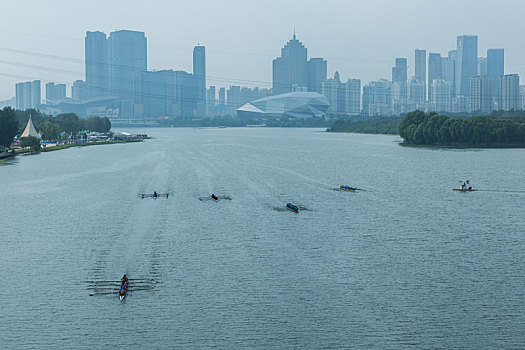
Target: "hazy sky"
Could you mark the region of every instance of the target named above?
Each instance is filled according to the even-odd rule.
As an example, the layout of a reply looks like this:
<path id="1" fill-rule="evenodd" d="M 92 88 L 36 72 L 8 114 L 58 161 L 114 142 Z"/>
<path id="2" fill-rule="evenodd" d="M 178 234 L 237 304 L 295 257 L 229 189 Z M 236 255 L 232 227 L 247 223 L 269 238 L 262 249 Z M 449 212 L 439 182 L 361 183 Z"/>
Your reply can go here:
<path id="1" fill-rule="evenodd" d="M 523 18 L 525 11 L 525 2 L 521 0 L 277 0 L 254 1 L 246 0 L 103 1 L 38 0 L 6 0 L 1 2 L 2 18 L 0 22 L 0 101 L 14 96 L 16 82 L 41 78 L 43 86 L 48 81 L 67 83 L 69 87 L 74 80 L 84 79 L 84 32 L 98 30 L 108 33 L 117 29 L 144 30 L 148 40 L 148 69 L 160 69 L 191 70 L 193 46 L 199 43 L 206 46 L 208 85 L 223 86 L 236 85 L 270 87 L 272 59 L 280 55 L 280 49 L 291 38 L 295 26 L 298 38 L 307 46 L 309 57 L 323 57 L 328 60 L 328 73 L 331 77 L 337 69 L 342 79 L 359 78 L 365 82 L 382 78 L 391 78 L 391 68 L 396 57 L 407 57 L 413 75 L 414 48 L 445 54 L 456 46 L 456 36 L 464 34 L 477 34 L 479 38 L 479 56 L 486 56 L 486 48 L 505 48 L 506 73 L 518 73 L 525 80 L 525 46 Z"/>

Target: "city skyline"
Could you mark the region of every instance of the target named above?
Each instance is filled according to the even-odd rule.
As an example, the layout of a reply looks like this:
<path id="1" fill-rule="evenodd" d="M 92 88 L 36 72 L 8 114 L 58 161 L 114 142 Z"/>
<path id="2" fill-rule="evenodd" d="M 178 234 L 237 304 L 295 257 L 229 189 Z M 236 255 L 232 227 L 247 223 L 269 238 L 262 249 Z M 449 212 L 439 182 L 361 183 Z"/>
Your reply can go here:
<path id="1" fill-rule="evenodd" d="M 432 2 L 399 12 L 400 18 L 410 18 L 417 30 L 390 18 L 392 13 L 396 13 L 394 6 L 382 1 L 372 1 L 366 4 L 354 2 L 345 3 L 329 1 L 321 11 L 317 11 L 318 21 L 305 23 L 301 15 L 312 12 L 315 5 L 309 2 L 278 4 L 270 0 L 260 11 L 265 15 L 271 13 L 278 24 L 270 27 L 261 25 L 264 21 L 253 13 L 253 7 L 236 1 L 219 4 L 202 2 L 186 6 L 188 10 L 200 7 L 202 17 L 192 25 L 182 16 L 173 22 L 173 17 L 155 12 L 158 17 L 166 20 L 153 21 L 151 12 L 136 11 L 138 4 L 130 4 L 128 9 L 121 9 L 121 16 L 108 22 L 111 10 L 119 7 L 119 3 L 105 4 L 104 11 L 100 11 L 101 2 L 92 2 L 79 17 L 88 16 L 96 11 L 102 12 L 87 26 L 77 22 L 88 23 L 66 15 L 72 13 L 74 7 L 61 0 L 45 6 L 64 14 L 61 25 L 52 24 L 37 16 L 20 30 L 13 23 L 24 21 L 26 17 L 20 6 L 13 5 L 13 12 L 0 27 L 4 34 L 0 40 L 4 61 L 0 63 L 1 82 L 0 87 L 0 100 L 14 96 L 14 82 L 41 79 L 43 87 L 49 81 L 68 84 L 68 92 L 72 82 L 84 78 L 83 59 L 83 41 L 86 31 L 100 31 L 109 33 L 117 28 L 144 31 L 148 38 L 148 70 L 173 69 L 192 72 L 191 51 L 199 43 L 207 47 L 207 84 L 219 88 L 234 85 L 270 87 L 272 83 L 271 72 L 272 61 L 278 54 L 283 45 L 292 35 L 295 25 L 298 37 L 308 49 L 309 57 L 322 57 L 328 61 L 328 77 L 339 71 L 342 81 L 358 76 L 364 83 L 391 76 L 391 61 L 396 57 L 407 57 L 409 76 L 414 75 L 413 49 L 417 48 L 446 56 L 448 51 L 455 48 L 455 38 L 460 35 L 478 35 L 480 57 L 490 48 L 505 48 L 506 74 L 515 73 L 523 76 L 525 68 L 520 58 L 525 56 L 518 39 L 506 33 L 517 32 L 518 24 L 513 18 L 515 11 L 504 11 L 511 6 L 509 1 L 497 5 L 487 4 L 493 11 L 479 11 L 479 2 L 467 1 L 457 5 L 450 1 Z M 421 26 L 425 23 L 436 23 L 434 16 L 455 24 L 441 27 L 438 35 Z M 26 1 L 25 10 L 36 14 L 43 5 L 36 2 Z M 340 21 L 346 11 L 358 12 L 351 24 Z M 458 13 L 448 13 L 439 7 L 454 6 Z M 503 12 L 507 15 L 505 21 L 496 18 Z M 483 22 L 493 18 L 489 29 Z M 137 12 L 144 16 L 144 20 L 137 21 Z M 162 6 L 154 1 L 151 8 Z M 228 13 L 233 7 L 237 10 L 235 14 Z M 12 50 L 25 51 L 29 54 L 21 54 Z M 5 8 L 9 11 L 11 5 L 6 3 Z M 362 26 L 372 22 L 375 26 Z M 53 55 L 59 60 L 44 56 Z M 338 30 L 333 26 L 327 24 L 337 24 Z M 498 28 L 497 23 L 506 24 Z M 288 20 L 278 20 L 287 16 Z"/>

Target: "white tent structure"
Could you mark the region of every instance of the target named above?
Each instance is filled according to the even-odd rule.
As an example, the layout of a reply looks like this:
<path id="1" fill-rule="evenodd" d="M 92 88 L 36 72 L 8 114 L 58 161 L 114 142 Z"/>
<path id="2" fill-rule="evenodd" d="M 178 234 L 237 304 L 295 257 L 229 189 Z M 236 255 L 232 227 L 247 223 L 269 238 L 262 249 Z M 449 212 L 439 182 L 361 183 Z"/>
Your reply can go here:
<path id="1" fill-rule="evenodd" d="M 40 136 L 36 130 L 32 122 L 31 115 L 30 117 L 27 124 L 25 129 L 20 137 L 22 138 L 23 137 L 33 136 L 39 138 L 40 138 Z"/>

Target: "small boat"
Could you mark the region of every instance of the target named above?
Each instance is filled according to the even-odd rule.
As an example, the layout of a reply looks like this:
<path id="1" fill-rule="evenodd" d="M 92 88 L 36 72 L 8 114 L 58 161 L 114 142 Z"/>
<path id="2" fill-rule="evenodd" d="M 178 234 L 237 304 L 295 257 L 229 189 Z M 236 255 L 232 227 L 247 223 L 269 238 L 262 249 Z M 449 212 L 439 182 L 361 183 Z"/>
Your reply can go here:
<path id="1" fill-rule="evenodd" d="M 139 194 L 139 197 L 142 199 L 147 198 L 151 198 L 155 199 L 160 198 L 167 198 L 169 197 L 169 193 L 163 194 L 155 194 L 157 193 L 151 194 L 146 194 L 142 193 L 144 194 Z"/>
<path id="2" fill-rule="evenodd" d="M 461 184 L 461 188 L 456 188 L 452 189 L 455 191 L 466 192 L 476 191 L 476 189 L 473 189 L 471 185 L 470 187 L 470 180 L 462 181 L 464 180 L 459 180 L 460 184 Z"/>
<path id="3" fill-rule="evenodd" d="M 119 291 L 119 295 L 120 301 L 123 301 L 124 297 L 125 298 L 128 288 L 128 280 L 126 277 L 125 279 L 121 284 Z"/>
<path id="4" fill-rule="evenodd" d="M 286 208 L 296 213 L 299 213 L 299 208 L 295 205 L 294 205 L 291 203 L 287 203 L 286 206 Z"/>
<path id="5" fill-rule="evenodd" d="M 346 191 L 357 193 L 358 193 L 358 189 L 357 188 L 344 185 L 342 185 L 338 188 L 341 190 Z"/>

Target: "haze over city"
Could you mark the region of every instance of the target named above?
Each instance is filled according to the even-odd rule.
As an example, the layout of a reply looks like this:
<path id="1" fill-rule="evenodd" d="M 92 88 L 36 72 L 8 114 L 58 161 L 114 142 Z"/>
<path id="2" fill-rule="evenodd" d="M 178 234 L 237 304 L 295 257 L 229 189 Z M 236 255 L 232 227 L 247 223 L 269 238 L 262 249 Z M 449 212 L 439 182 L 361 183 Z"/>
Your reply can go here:
<path id="1" fill-rule="evenodd" d="M 484 56 L 487 48 L 505 48 L 505 73 L 515 73 L 525 77 L 525 46 L 517 36 L 521 29 L 520 15 L 525 6 L 515 1 L 402 1 L 374 0 L 369 1 L 325 1 L 320 9 L 318 1 L 273 1 L 257 2 L 235 1 L 217 2 L 209 1 L 161 2 L 119 1 L 115 2 L 93 1 L 80 5 L 65 1 L 46 3 L 39 1 L 8 2 L 2 5 L 2 13 L 7 14 L 1 24 L 0 100 L 14 97 L 16 82 L 36 79 L 68 84 L 68 96 L 72 81 L 84 78 L 84 39 L 86 32 L 99 30 L 109 34 L 118 28 L 145 32 L 148 42 L 148 70 L 169 69 L 192 71 L 192 48 L 199 43 L 206 46 L 207 84 L 223 88 L 231 85 L 254 86 L 270 88 L 272 83 L 272 60 L 279 55 L 282 47 L 292 36 L 295 28 L 298 38 L 308 49 L 308 57 L 322 57 L 328 61 L 328 77 L 338 71 L 345 82 L 348 78 L 360 78 L 364 83 L 382 78 L 390 79 L 392 66 L 396 57 L 407 57 L 409 76 L 414 74 L 414 48 L 445 54 L 456 47 L 456 36 L 467 34 L 479 35 L 479 57 Z"/>

